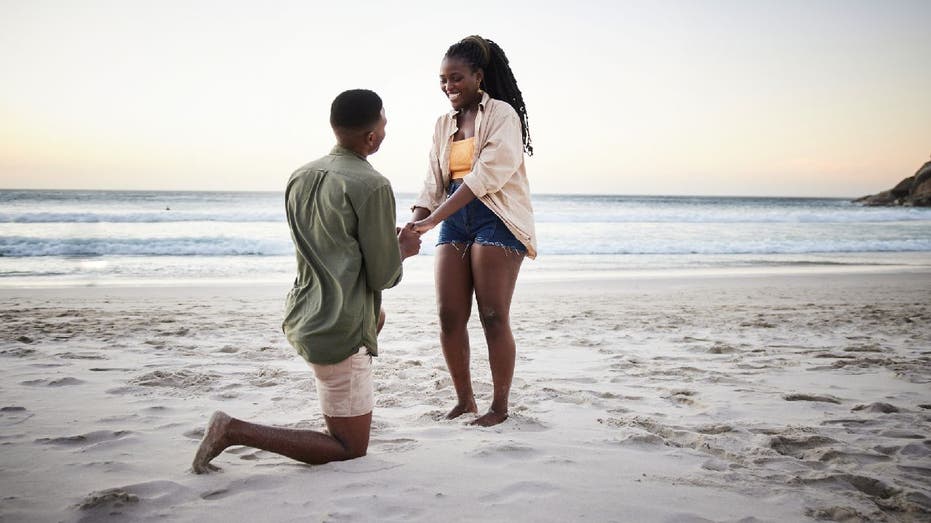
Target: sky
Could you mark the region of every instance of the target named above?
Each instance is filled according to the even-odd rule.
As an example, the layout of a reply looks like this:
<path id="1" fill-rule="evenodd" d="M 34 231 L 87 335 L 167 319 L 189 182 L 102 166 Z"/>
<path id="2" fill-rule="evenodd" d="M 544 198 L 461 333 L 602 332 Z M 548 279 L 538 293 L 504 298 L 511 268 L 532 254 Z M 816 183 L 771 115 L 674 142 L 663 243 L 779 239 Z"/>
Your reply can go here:
<path id="1" fill-rule="evenodd" d="M 329 102 L 343 89 L 370 88 L 382 95 L 388 119 L 387 140 L 370 161 L 401 192 L 418 191 L 424 178 L 434 121 L 450 108 L 438 85 L 439 64 L 447 48 L 464 36 L 476 33 L 498 42 L 507 54 L 528 108 L 535 154 L 526 161 L 532 190 L 541 193 L 803 196 L 853 197 L 890 188 L 930 158 L 931 144 L 931 1 L 855 1 L 513 1 L 446 3 L 419 1 L 198 1 L 0 0 L 0 188 L 203 190 L 281 190 L 293 170 L 326 153 L 335 142 L 328 125 Z"/>

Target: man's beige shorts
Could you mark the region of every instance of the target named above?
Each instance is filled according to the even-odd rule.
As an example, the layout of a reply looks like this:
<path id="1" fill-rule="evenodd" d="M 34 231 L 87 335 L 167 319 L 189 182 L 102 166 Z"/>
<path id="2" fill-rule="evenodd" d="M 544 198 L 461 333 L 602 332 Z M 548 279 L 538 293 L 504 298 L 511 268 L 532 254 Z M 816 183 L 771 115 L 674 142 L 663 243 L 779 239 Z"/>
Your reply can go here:
<path id="1" fill-rule="evenodd" d="M 323 414 L 329 417 L 353 417 L 363 415 L 372 411 L 374 402 L 373 397 L 372 356 L 368 354 L 367 349 L 363 347 L 357 353 L 341 362 L 331 365 L 310 364 L 315 374 L 316 387 Z"/>

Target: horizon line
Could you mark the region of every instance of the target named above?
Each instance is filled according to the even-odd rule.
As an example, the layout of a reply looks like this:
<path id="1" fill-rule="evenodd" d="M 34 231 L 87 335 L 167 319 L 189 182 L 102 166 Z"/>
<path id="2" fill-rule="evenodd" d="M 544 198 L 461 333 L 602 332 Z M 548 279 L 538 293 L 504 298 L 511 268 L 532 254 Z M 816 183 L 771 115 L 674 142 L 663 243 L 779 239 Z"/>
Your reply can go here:
<path id="1" fill-rule="evenodd" d="M 730 194 L 655 194 L 572 192 L 535 192 L 530 196 L 566 196 L 589 197 L 641 197 L 724 198 L 768 198 L 801 199 L 846 199 L 851 201 L 866 195 L 856 196 L 830 196 L 824 195 L 814 196 Z M 30 192 L 56 191 L 61 192 L 121 192 L 128 193 L 132 192 L 145 193 L 239 193 L 284 193 L 284 190 L 234 189 L 221 190 L 213 189 L 103 189 L 78 188 L 0 188 L 0 192 L 11 192 L 15 191 Z M 394 190 L 395 194 L 416 194 L 418 191 Z"/>

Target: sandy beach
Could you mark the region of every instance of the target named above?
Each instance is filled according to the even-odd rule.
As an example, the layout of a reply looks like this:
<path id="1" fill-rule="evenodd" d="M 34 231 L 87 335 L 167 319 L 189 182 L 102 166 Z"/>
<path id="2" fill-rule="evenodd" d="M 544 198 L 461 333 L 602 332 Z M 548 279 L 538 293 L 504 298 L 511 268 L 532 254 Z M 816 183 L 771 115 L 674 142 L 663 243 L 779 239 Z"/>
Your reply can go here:
<path id="1" fill-rule="evenodd" d="M 376 364 L 376 405 L 369 456 L 353 461 L 309 467 L 267 452 L 233 447 L 214 461 L 223 471 L 199 477 L 188 470 L 207 418 L 217 408 L 249 420 L 292 427 L 322 428 L 312 374 L 285 341 L 278 326 L 286 288 L 280 285 L 0 288 L 0 521 L 749 521 L 927 521 L 931 516 L 931 275 L 927 269 L 852 271 L 839 269 L 809 272 L 582 278 L 571 281 L 519 280 L 512 313 L 518 356 L 509 421 L 487 430 L 442 418 L 455 398 L 438 343 L 432 283 L 408 279 L 384 296 L 388 319 Z M 473 370 L 480 410 L 488 407 L 492 387 L 479 321 L 472 318 Z"/>

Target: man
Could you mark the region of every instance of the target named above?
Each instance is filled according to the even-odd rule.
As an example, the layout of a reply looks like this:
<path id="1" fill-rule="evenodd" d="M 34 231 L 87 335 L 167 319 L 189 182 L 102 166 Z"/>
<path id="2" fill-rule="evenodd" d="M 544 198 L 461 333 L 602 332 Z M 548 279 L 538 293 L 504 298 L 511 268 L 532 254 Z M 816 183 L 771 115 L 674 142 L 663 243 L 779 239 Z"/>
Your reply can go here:
<path id="1" fill-rule="evenodd" d="M 286 192 L 286 213 L 297 255 L 297 277 L 287 300 L 283 329 L 289 341 L 314 370 L 319 399 L 329 433 L 266 426 L 235 419 L 219 411 L 213 414 L 191 467 L 197 474 L 219 469 L 209 462 L 229 446 L 243 445 L 274 452 L 311 465 L 365 456 L 369 440 L 373 405 L 372 356 L 377 355 L 377 335 L 385 319 L 381 306 L 381 291 L 397 284 L 402 275 L 401 260 L 419 252 L 420 236 L 407 228 L 397 231 L 395 202 L 390 182 L 374 169 L 365 158 L 377 151 L 385 136 L 386 119 L 380 97 L 370 90 L 352 90 L 341 93 L 332 103 L 330 122 L 339 143 L 324 157 L 299 168 L 290 178 Z"/>

